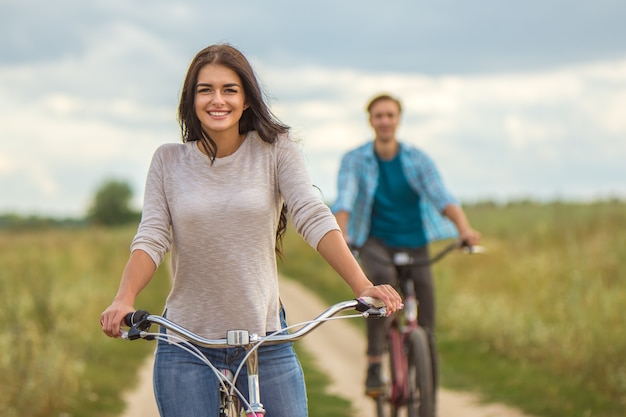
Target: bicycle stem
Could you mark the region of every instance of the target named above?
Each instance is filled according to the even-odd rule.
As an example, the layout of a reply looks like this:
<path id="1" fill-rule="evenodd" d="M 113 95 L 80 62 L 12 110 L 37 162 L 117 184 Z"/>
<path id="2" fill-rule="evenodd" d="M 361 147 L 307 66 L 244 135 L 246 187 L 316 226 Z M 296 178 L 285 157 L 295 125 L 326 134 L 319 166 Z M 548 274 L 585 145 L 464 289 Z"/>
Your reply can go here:
<path id="1" fill-rule="evenodd" d="M 245 347 L 249 351 L 254 349 L 247 357 L 246 362 L 247 366 L 248 382 L 249 391 L 248 396 L 249 405 L 248 416 L 256 416 L 265 414 L 265 410 L 260 400 L 260 387 L 258 373 L 258 351 L 251 346 Z"/>

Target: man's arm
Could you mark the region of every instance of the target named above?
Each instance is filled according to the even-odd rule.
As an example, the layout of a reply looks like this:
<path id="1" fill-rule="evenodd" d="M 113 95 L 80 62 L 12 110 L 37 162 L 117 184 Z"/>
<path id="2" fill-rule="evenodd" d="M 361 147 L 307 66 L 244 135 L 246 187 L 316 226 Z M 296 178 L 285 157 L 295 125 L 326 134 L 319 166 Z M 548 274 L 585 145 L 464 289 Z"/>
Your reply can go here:
<path id="1" fill-rule="evenodd" d="M 402 299 L 395 289 L 391 285 L 385 284 L 374 286 L 366 276 L 359 264 L 348 248 L 340 234 L 337 230 L 331 230 L 321 239 L 317 247 L 318 252 L 326 261 L 345 281 L 351 288 L 357 297 L 368 296 L 376 298 L 380 300 L 386 305 L 389 312 L 393 313 L 402 307 Z"/>
<path id="2" fill-rule="evenodd" d="M 453 204 L 449 204 L 443 209 L 443 214 L 451 220 L 455 225 L 459 234 L 459 239 L 466 241 L 470 245 L 476 245 L 480 242 L 481 234 L 472 228 L 463 209 L 459 205 Z"/>

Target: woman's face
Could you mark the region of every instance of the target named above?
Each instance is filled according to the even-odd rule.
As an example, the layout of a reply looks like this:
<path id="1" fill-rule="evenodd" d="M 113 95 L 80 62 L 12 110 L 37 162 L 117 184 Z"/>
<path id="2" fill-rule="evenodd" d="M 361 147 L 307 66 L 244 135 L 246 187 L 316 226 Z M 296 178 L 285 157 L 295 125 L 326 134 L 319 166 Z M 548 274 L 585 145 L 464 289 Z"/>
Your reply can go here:
<path id="1" fill-rule="evenodd" d="M 194 105 L 196 114 L 205 132 L 214 138 L 226 135 L 239 135 L 239 122 L 244 110 L 248 107 L 240 77 L 231 69 L 219 64 L 207 64 L 199 72 L 195 92 L 195 100 Z"/>

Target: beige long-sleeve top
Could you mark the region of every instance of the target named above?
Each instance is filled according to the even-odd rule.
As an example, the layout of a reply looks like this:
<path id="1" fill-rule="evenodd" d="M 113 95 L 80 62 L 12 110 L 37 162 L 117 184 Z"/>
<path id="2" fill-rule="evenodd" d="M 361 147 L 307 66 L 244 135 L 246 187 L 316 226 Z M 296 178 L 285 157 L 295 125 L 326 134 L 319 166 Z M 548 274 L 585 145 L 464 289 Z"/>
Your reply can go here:
<path id="1" fill-rule="evenodd" d="M 281 206 L 285 200 L 295 229 L 314 249 L 326 233 L 339 228 L 329 209 L 321 200 L 319 193 L 310 181 L 301 151 L 295 142 L 285 134 L 274 145 L 263 142 L 255 132 L 250 132 L 238 150 L 232 155 L 211 162 L 198 148 L 196 142 L 162 145 L 155 152 L 147 177 L 142 218 L 136 235 L 131 245 L 131 251 L 140 249 L 148 253 L 158 267 L 166 253 L 172 251 L 173 284 L 165 305 L 168 318 L 202 336 L 209 338 L 223 338 L 227 330 L 242 329 L 262 335 L 279 329 L 279 299 L 275 247 L 275 237 Z"/>

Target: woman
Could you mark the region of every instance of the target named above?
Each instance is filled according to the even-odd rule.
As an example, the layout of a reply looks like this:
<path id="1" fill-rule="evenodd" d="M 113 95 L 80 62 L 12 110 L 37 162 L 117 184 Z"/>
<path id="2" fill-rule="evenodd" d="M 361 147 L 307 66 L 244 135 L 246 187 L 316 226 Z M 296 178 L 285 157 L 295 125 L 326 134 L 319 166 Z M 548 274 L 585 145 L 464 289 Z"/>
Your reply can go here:
<path id="1" fill-rule="evenodd" d="M 103 333 L 118 338 L 123 317 L 134 309 L 135 298 L 148 283 L 167 252 L 172 251 L 173 284 L 165 306 L 168 318 L 206 338 L 224 338 L 228 329 L 245 329 L 258 334 L 267 334 L 285 327 L 278 291 L 276 257 L 286 225 L 286 206 L 296 229 L 323 257 L 351 287 L 356 296 L 369 296 L 381 299 L 392 313 L 401 306 L 401 298 L 390 285 L 373 286 L 353 258 L 329 209 L 320 199 L 308 177 L 303 158 L 287 127 L 274 117 L 265 102 L 252 68 L 241 52 L 229 45 L 213 45 L 199 52 L 191 63 L 184 82 L 178 113 L 183 144 L 164 144 L 156 150 L 148 173 L 142 219 L 131 245 L 131 256 L 123 272 L 118 292 L 110 306 L 101 315 Z M 155 393 L 161 415 L 165 417 L 218 415 L 217 379 L 209 368 L 186 352 L 165 342 L 159 342 L 156 354 L 154 376 Z M 307 416 L 306 395 L 300 364 L 290 344 L 261 347 L 259 351 L 259 373 L 263 403 L 269 417 L 287 416 L 282 405 L 289 405 L 289 417 Z M 202 350 L 218 368 L 234 368 L 242 357 L 241 349 Z"/>

